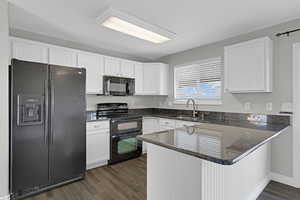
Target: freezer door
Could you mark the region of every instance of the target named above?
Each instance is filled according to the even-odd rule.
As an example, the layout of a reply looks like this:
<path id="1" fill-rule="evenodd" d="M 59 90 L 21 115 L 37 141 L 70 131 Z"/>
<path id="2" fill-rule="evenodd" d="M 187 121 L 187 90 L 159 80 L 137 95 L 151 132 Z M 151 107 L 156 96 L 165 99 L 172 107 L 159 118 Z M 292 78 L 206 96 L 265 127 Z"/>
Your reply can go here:
<path id="1" fill-rule="evenodd" d="M 51 108 L 51 133 L 50 158 L 51 181 L 53 184 L 58 183 L 77 177 L 85 172 L 86 162 L 86 105 L 85 82 L 86 72 L 85 74 L 85 69 L 56 66 L 50 66 L 50 83 L 51 90 L 50 94 Z"/>
<path id="2" fill-rule="evenodd" d="M 28 192 L 48 184 L 48 146 L 47 123 L 47 90 L 48 92 L 47 80 L 48 66 L 43 64 L 21 61 L 13 59 L 10 71 L 10 96 L 11 106 L 10 108 L 11 124 L 10 133 L 10 158 L 11 163 L 10 168 L 10 189 L 13 194 L 24 193 Z"/>

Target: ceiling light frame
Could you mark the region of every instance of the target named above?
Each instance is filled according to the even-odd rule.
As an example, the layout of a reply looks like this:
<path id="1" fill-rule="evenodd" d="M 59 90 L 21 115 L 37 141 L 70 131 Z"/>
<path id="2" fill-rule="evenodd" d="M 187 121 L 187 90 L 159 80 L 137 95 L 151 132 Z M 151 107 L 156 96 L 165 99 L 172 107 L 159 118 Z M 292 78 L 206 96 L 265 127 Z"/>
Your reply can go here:
<path id="1" fill-rule="evenodd" d="M 161 27 L 146 22 L 136 17 L 112 8 L 108 6 L 104 11 L 98 18 L 97 16 L 97 23 L 105 27 L 137 38 L 151 42 L 156 43 L 163 43 L 173 39 L 176 37 L 176 34 Z M 114 22 L 119 22 L 123 24 L 128 24 L 134 26 L 140 30 L 145 29 L 145 35 L 149 35 L 150 34 L 157 39 L 157 37 L 161 37 L 161 40 L 149 39 L 148 40 L 146 36 L 144 39 L 142 33 L 139 34 L 139 35 L 128 33 L 128 31 L 123 32 L 122 30 L 118 30 L 108 26 L 104 23 L 111 23 L 107 21 L 111 21 L 114 20 Z"/>

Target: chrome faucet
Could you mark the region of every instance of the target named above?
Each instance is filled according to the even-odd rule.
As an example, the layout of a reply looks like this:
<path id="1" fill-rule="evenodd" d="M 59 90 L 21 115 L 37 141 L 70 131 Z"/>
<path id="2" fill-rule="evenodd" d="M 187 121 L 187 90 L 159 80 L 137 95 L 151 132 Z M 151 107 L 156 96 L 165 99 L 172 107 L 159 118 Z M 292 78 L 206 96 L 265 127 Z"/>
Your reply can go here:
<path id="1" fill-rule="evenodd" d="M 187 108 L 188 107 L 191 100 L 192 101 L 193 107 L 193 118 L 196 118 L 196 104 L 194 99 L 193 98 L 189 98 L 186 103 Z"/>

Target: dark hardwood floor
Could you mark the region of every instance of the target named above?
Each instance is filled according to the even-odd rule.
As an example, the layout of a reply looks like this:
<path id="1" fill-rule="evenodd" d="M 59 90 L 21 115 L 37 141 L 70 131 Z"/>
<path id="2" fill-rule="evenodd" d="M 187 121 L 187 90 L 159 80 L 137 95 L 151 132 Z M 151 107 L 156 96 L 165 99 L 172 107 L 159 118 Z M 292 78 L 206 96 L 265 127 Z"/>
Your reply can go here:
<path id="1" fill-rule="evenodd" d="M 53 190 L 25 199 L 28 200 L 146 200 L 146 156 L 142 156 L 142 157 L 115 165 L 94 169 L 87 172 L 85 180 L 66 185 Z M 271 182 L 257 200 L 300 200 L 300 189 L 293 188 L 276 182 Z"/>

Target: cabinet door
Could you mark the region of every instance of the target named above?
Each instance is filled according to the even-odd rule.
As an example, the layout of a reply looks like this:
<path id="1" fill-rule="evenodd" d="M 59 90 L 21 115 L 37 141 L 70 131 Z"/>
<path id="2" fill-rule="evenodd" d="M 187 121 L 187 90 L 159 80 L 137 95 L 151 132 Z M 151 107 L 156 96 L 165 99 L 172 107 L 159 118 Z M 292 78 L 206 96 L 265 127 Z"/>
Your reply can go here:
<path id="1" fill-rule="evenodd" d="M 150 117 L 147 117 L 143 118 L 143 134 L 148 134 L 152 133 L 157 132 L 160 130 L 159 119 L 159 118 Z M 143 151 L 144 153 L 147 152 L 147 143 L 143 142 Z"/>
<path id="2" fill-rule="evenodd" d="M 41 44 L 35 43 L 35 42 L 19 40 L 12 40 L 12 58 L 14 58 L 20 60 L 34 62 L 43 63 L 47 64 L 48 62 L 48 47 Z"/>
<path id="3" fill-rule="evenodd" d="M 143 93 L 146 95 L 158 95 L 159 93 L 160 76 L 159 75 L 159 68 L 157 65 L 149 64 L 144 64 L 143 73 L 144 80 L 143 83 Z"/>
<path id="4" fill-rule="evenodd" d="M 121 76 L 120 69 L 120 60 L 116 58 L 110 57 L 105 57 L 104 59 L 105 71 L 105 75 L 114 76 Z"/>
<path id="5" fill-rule="evenodd" d="M 134 78 L 134 62 L 125 60 L 122 60 L 121 63 L 121 76 L 123 77 Z"/>
<path id="6" fill-rule="evenodd" d="M 144 78 L 143 69 L 143 64 L 141 63 L 135 63 L 135 94 L 138 95 L 143 94 L 143 76 Z"/>
<path id="7" fill-rule="evenodd" d="M 103 87 L 103 81 L 104 67 L 104 63 L 103 56 L 96 54 L 82 53 L 78 53 L 78 66 L 86 69 L 86 90 L 87 94 L 101 94 L 103 90 L 102 85 Z"/>
<path id="8" fill-rule="evenodd" d="M 161 63 L 157 65 L 159 66 L 160 81 L 159 90 L 159 95 L 168 95 L 169 89 L 169 66 L 166 64 Z"/>
<path id="9" fill-rule="evenodd" d="M 70 49 L 57 47 L 50 47 L 49 52 L 49 63 L 53 65 L 58 65 L 62 66 L 75 67 L 77 66 L 77 56 L 76 52 Z"/>
<path id="10" fill-rule="evenodd" d="M 89 169 L 100 166 L 101 164 L 106 162 L 109 158 L 110 157 L 109 152 L 109 140 L 110 142 L 109 134 L 109 130 L 97 132 L 88 132 L 87 135 L 87 141 L 86 139 L 87 145 L 87 149 L 86 153 L 87 161 L 87 169 Z"/>
<path id="11" fill-rule="evenodd" d="M 225 60 L 225 88 L 231 92 L 271 92 L 270 83 L 271 79 L 272 51 L 271 43 L 270 39 L 266 38 L 261 38 L 259 39 L 253 40 L 231 46 L 225 47 L 225 52 L 224 56 Z"/>

